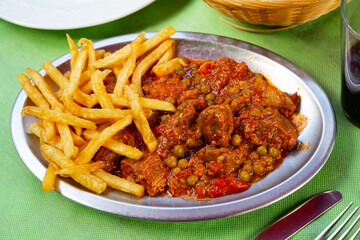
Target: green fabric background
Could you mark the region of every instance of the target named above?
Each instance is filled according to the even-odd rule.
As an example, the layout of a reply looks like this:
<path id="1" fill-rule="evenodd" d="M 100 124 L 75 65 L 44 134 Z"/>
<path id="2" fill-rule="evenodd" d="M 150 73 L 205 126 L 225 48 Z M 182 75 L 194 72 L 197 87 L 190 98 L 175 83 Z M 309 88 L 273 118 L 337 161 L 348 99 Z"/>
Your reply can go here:
<path id="1" fill-rule="evenodd" d="M 332 189 L 341 191 L 344 199 L 332 209 L 295 235 L 292 239 L 310 239 L 315 237 L 330 220 L 351 201 L 360 204 L 359 193 L 360 148 L 358 146 L 360 130 L 347 120 L 341 109 L 340 100 L 340 8 L 316 20 L 286 31 L 266 34 L 245 32 L 234 28 L 219 20 L 220 14 L 200 0 L 158 0 L 147 7 L 129 16 L 106 24 L 82 29 L 63 31 L 52 31 L 31 29 L 19 26 L 0 20 L 0 128 L 0 239 L 252 239 L 274 221 L 291 209 L 317 193 Z M 44 60 L 52 60 L 69 51 L 64 33 L 68 33 L 77 41 L 81 36 L 95 41 L 114 36 L 143 31 L 157 31 L 168 25 L 172 25 L 179 31 L 191 31 L 222 35 L 250 42 L 280 54 L 300 67 L 316 80 L 325 91 L 333 105 L 337 117 L 338 131 L 334 149 L 326 164 L 314 178 L 299 190 L 284 199 L 264 208 L 245 214 L 228 218 L 207 221 L 175 223 L 140 220 L 109 214 L 86 207 L 70 200 L 53 191 L 46 194 L 41 189 L 41 183 L 27 168 L 16 153 L 10 134 L 9 123 L 12 106 L 21 88 L 16 79 L 16 74 L 24 71 L 25 67 L 40 69 Z"/>

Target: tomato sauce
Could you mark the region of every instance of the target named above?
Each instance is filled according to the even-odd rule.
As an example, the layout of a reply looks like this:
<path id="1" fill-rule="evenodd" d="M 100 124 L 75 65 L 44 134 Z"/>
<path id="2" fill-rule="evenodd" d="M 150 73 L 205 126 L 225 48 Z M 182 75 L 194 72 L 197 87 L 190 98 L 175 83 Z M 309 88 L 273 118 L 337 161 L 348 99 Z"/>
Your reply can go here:
<path id="1" fill-rule="evenodd" d="M 188 65 L 165 76 L 153 76 L 149 73 L 143 78 L 142 87 L 145 97 L 169 101 L 177 107 L 177 112 L 173 113 L 156 111 L 152 116 L 151 127 L 158 141 L 158 146 L 154 153 L 148 153 L 142 143 L 138 144 L 145 154 L 140 160 L 122 159 L 117 170 L 112 169 L 124 178 L 143 184 L 149 196 L 167 194 L 172 197 L 182 197 L 188 199 L 206 199 L 219 197 L 240 192 L 249 189 L 253 183 L 257 182 L 276 169 L 282 162 L 290 150 L 294 148 L 298 135 L 296 127 L 291 118 L 298 106 L 300 99 L 297 93 L 289 94 L 281 91 L 271 84 L 263 75 L 253 73 L 244 62 L 238 63 L 229 58 L 221 58 L 216 61 L 186 59 Z"/>

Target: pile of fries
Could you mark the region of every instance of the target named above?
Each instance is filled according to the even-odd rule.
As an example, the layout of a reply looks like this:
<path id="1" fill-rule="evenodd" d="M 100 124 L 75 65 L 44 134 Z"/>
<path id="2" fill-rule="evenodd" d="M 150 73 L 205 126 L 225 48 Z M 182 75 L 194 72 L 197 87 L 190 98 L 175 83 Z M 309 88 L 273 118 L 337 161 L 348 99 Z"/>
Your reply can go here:
<path id="1" fill-rule="evenodd" d="M 39 118 L 38 122 L 30 125 L 28 129 L 40 139 L 40 147 L 42 155 L 49 163 L 47 170 L 43 179 L 42 188 L 45 192 L 51 191 L 54 187 L 56 176 L 70 177 L 88 189 L 100 194 L 106 190 L 107 186 L 136 195 L 140 197 L 144 195 L 144 190 L 143 186 L 111 174 L 101 169 L 105 163 L 101 161 L 93 162 L 92 158 L 102 146 L 116 153 L 131 159 L 140 159 L 143 153 L 138 149 L 113 139 L 114 135 L 133 122 L 140 133 L 149 151 L 154 151 L 157 146 L 157 141 L 149 126 L 147 118 L 153 109 L 173 112 L 177 110 L 171 103 L 164 101 L 144 98 L 141 88 L 141 78 L 146 72 L 152 70 L 156 75 L 161 75 L 171 72 L 182 64 L 181 58 L 174 58 L 174 47 L 175 41 L 169 37 L 176 32 L 173 27 L 167 27 L 148 39 L 144 39 L 145 33 L 140 33 L 137 38 L 127 45 L 113 53 L 106 52 L 102 49 L 95 50 L 93 44 L 90 40 L 83 38 L 78 41 L 79 50 L 68 34 L 67 39 L 70 49 L 70 58 L 71 71 L 63 74 L 47 60 L 42 66 L 47 76 L 43 77 L 36 70 L 25 68 L 32 81 L 22 72 L 17 77 L 24 90 L 35 106 L 27 106 L 22 109 L 22 116 L 28 113 Z M 113 93 L 109 94 L 104 84 L 104 80 L 112 71 L 116 77 L 116 83 Z M 46 77 L 48 77 L 59 86 L 59 90 L 53 91 Z"/>

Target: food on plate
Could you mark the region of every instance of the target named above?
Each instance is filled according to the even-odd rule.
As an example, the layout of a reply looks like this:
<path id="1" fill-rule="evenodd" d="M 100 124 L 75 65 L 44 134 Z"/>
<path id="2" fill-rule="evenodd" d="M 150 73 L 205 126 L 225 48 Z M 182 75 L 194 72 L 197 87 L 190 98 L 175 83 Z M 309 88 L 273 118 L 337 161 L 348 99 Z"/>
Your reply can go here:
<path id="1" fill-rule="evenodd" d="M 35 106 L 25 106 L 21 115 L 30 114 L 40 119 L 28 126 L 29 131 L 39 137 L 41 153 L 49 163 L 43 179 L 43 190 L 47 192 L 54 188 L 56 176 L 70 177 L 88 189 L 100 194 L 109 187 L 142 197 L 146 194 L 150 197 L 164 195 L 189 199 L 211 199 L 247 190 L 254 183 L 260 180 L 279 166 L 288 153 L 295 147 L 298 135 L 305 126 L 306 117 L 298 114 L 300 96 L 296 93 L 290 94 L 283 92 L 274 86 L 262 75 L 251 71 L 245 62 L 238 62 L 226 57 L 215 60 L 193 59 L 176 55 L 175 40 L 170 38 L 176 31 L 171 27 L 167 27 L 146 40 L 144 33 L 140 33 L 136 39 L 113 53 L 109 53 L 102 49 L 95 49 L 91 41 L 83 38 L 78 41 L 79 51 L 71 37 L 67 35 L 70 52 L 70 72 L 62 73 L 48 61 L 42 64 L 47 76 L 43 76 L 30 68 L 25 69 L 32 81 L 24 74 L 18 74 L 18 80 Z M 49 78 L 58 86 L 50 88 Z"/>

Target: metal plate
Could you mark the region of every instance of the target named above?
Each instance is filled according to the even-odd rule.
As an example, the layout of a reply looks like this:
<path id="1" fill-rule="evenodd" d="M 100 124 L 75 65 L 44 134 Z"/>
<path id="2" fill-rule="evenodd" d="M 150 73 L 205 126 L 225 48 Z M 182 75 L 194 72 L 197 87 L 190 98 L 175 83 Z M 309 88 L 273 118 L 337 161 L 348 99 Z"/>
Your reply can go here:
<path id="1" fill-rule="evenodd" d="M 283 91 L 290 93 L 298 92 L 302 98 L 299 112 L 309 117 L 309 123 L 297 140 L 306 143 L 312 143 L 306 151 L 293 151 L 286 158 L 281 166 L 261 181 L 255 184 L 247 191 L 208 201 L 187 201 L 180 198 L 156 197 L 148 197 L 140 198 L 111 189 L 100 195 L 95 194 L 86 190 L 71 179 L 61 179 L 56 187 L 57 191 L 64 196 L 89 207 L 115 214 L 144 219 L 170 221 L 189 221 L 211 219 L 232 216 L 255 210 L 273 203 L 285 197 L 298 189 L 311 179 L 323 167 L 331 152 L 335 141 L 336 131 L 336 121 L 333 109 L 329 100 L 318 84 L 301 69 L 282 57 L 265 49 L 246 42 L 219 36 L 196 33 L 178 32 L 173 36 L 177 41 L 177 47 L 178 55 L 192 58 L 217 59 L 221 57 L 229 57 L 239 62 L 244 60 L 253 71 L 262 73 Z M 39 140 L 26 130 L 28 125 L 37 119 L 27 114 L 23 119 L 20 114 L 23 107 L 30 103 L 24 91 L 21 91 L 14 104 L 11 117 L 11 131 L 14 144 L 21 158 L 29 169 L 41 180 L 46 170 L 47 163 L 43 158 L 39 150 Z M 137 34 L 131 34 L 103 40 L 95 43 L 95 48 L 104 48 L 108 51 L 114 51 L 135 38 Z M 52 62 L 63 72 L 68 70 L 70 55 L 66 54 Z M 151 36 L 155 33 L 147 33 L 146 38 Z M 44 70 L 40 70 L 40 74 L 44 75 Z"/>

